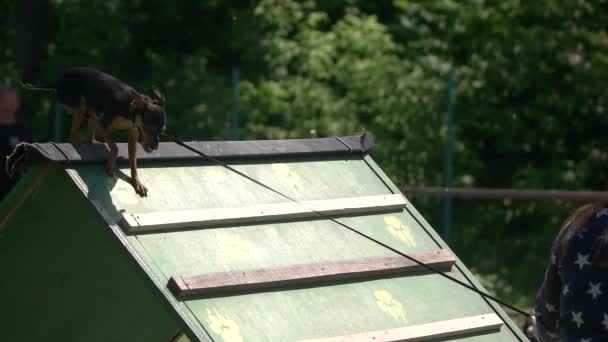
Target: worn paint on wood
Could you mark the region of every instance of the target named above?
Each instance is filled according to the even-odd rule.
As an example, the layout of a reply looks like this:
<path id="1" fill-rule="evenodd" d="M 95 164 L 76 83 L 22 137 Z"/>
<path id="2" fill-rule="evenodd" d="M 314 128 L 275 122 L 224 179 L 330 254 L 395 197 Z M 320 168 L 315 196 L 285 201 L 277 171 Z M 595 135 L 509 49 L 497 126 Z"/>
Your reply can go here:
<path id="1" fill-rule="evenodd" d="M 394 342 L 426 341 L 440 338 L 455 337 L 473 333 L 493 331 L 499 329 L 503 324 L 502 320 L 495 314 L 488 314 L 454 319 L 404 327 L 342 336 L 307 340 L 302 342 Z"/>
<path id="2" fill-rule="evenodd" d="M 143 214 L 123 213 L 123 217 L 120 223 L 123 228 L 129 232 L 135 233 L 173 229 L 177 230 L 195 227 L 200 228 L 224 225 L 239 225 L 260 222 L 268 222 L 310 218 L 314 219 L 359 214 L 371 214 L 381 212 L 401 212 L 407 204 L 401 195 L 377 195 L 308 201 L 250 205 L 236 208 L 220 208 L 196 210 L 164 211 Z"/>
<path id="3" fill-rule="evenodd" d="M 346 282 L 331 282 L 318 286 L 205 298 L 194 298 L 181 302 L 207 332 L 218 342 L 240 337 L 243 341 L 289 341 L 326 336 L 348 335 L 358 331 L 372 331 L 491 313 L 492 309 L 480 296 L 434 273 L 413 276 Z M 258 223 L 248 227 L 234 226 L 215 229 L 191 230 L 124 236 L 125 241 L 138 251 L 154 271 L 155 276 L 166 284 L 173 274 L 198 274 L 280 267 L 306 263 L 332 262 L 357 258 L 391 256 L 390 251 L 328 220 L 315 220 L 273 223 Z M 101 204 L 118 222 L 122 211 L 134 213 L 148 213 L 160 211 L 223 208 L 236 208 L 253 203 L 283 203 L 284 198 L 221 167 L 205 163 L 186 163 L 169 162 L 157 165 L 149 164 L 140 169 L 140 177 L 149 190 L 147 199 L 138 198 L 123 179 L 107 179 L 100 166 L 80 165 L 76 169 L 89 189 L 88 196 Z M 380 177 L 360 157 L 315 159 L 267 160 L 255 164 L 234 162 L 231 166 L 300 201 L 334 198 L 393 194 L 390 182 Z M 396 249 L 411 253 L 440 248 L 434 236 L 425 231 L 419 220 L 407 210 L 398 213 L 348 216 L 338 220 Z M 513 341 L 513 334 L 507 328 L 497 333 L 466 338 L 471 341 Z M 453 268 L 448 274 L 468 283 L 460 269 Z M 198 339 L 205 340 L 205 336 L 197 335 Z"/>
<path id="4" fill-rule="evenodd" d="M 329 336 L 347 335 L 357 332 L 398 328 L 407 325 L 424 324 L 429 322 L 492 313 L 485 303 L 480 300 L 478 296 L 455 285 L 448 285 L 442 277 L 435 275 L 422 275 L 413 277 L 404 277 L 343 283 L 336 282 L 319 286 L 276 291 L 267 291 L 241 295 L 188 300 L 187 302 L 193 313 L 206 325 L 208 321 L 209 309 L 229 318 L 233 325 L 238 328 L 243 340 L 268 341 L 291 341 Z M 474 337 L 471 341 L 512 341 L 512 336 L 507 329 L 487 336 Z"/>
<path id="5" fill-rule="evenodd" d="M 160 211 L 213 209 L 214 208 L 235 208 L 258 203 L 284 203 L 285 198 L 218 165 L 205 162 L 193 163 L 165 162 L 167 163 L 150 163 L 139 172 L 140 179 L 148 188 L 148 196 L 144 198 L 137 196 L 128 182 L 129 168 L 120 168 L 116 170 L 117 177 L 108 177 L 98 165 L 78 165 L 78 172 L 88 186 L 94 190 L 91 195 L 105 205 L 119 220 L 122 210 L 129 213 L 148 213 Z M 280 160 L 268 160 L 267 164 L 231 163 L 232 167 L 299 201 L 335 198 L 392 194 L 373 173 L 361 172 L 361 166 L 365 166 L 361 159 L 350 157 L 341 160 L 323 159 L 305 159 L 301 162 Z"/>
<path id="6" fill-rule="evenodd" d="M 438 233 L 434 230 L 430 224 L 412 204 L 406 210 L 407 216 L 413 221 L 417 222 L 421 229 L 421 232 L 429 237 L 434 241 L 442 248 L 448 248 L 447 244 L 442 240 Z M 507 329 L 501 331 L 506 331 L 505 336 L 525 342 L 527 338 L 500 305 L 488 299 L 483 298 L 481 299 L 498 314 L 506 324 Z M 369 155 L 362 158 L 370 168 L 387 186 L 393 193 L 400 193 L 399 189 L 390 179 L 373 159 Z M 466 281 L 481 291 L 487 292 L 481 283 L 469 269 L 457 258 L 455 267 Z"/>
<path id="7" fill-rule="evenodd" d="M 283 286 L 295 285 L 300 286 L 338 280 L 361 279 L 386 275 L 401 275 L 425 269 L 420 265 L 408 258 L 400 256 L 392 256 L 388 257 L 377 257 L 309 264 L 297 265 L 248 271 L 210 273 L 199 275 L 181 275 L 171 278 L 168 285 L 175 295 L 183 299 L 190 296 L 215 294 L 224 295 L 246 290 L 259 290 Z M 411 255 L 411 257 L 424 264 L 439 270 L 449 269 L 456 260 L 448 250 L 434 250 Z"/>

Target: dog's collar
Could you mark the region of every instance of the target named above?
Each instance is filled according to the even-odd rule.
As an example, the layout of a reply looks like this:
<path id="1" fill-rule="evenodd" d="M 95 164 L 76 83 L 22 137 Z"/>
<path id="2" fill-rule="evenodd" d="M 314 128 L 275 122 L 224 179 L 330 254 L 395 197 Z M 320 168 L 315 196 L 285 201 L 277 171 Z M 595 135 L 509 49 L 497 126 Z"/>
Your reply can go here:
<path id="1" fill-rule="evenodd" d="M 130 111 L 130 118 L 134 123 L 136 120 L 136 118 L 138 115 L 142 117 L 142 120 L 145 113 L 145 110 L 142 108 L 137 108 L 134 102 L 135 101 L 131 102 Z"/>

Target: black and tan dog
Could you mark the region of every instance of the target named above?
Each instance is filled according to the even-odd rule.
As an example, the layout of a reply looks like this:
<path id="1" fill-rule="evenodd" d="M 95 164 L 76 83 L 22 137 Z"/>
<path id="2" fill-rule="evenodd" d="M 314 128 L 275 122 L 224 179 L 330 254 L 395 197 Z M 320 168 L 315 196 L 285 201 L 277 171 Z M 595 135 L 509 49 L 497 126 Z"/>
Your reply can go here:
<path id="1" fill-rule="evenodd" d="M 131 171 L 131 183 L 137 193 L 142 197 L 147 195 L 147 189 L 139 180 L 137 170 L 137 142 L 140 142 L 144 150 L 148 153 L 158 148 L 159 137 L 166 125 L 165 97 L 155 88 L 150 96 L 138 93 L 130 86 L 110 75 L 92 68 L 78 67 L 65 70 L 56 82 L 46 85 L 33 85 L 22 82 L 23 87 L 34 90 L 52 91 L 56 93 L 57 99 L 72 116 L 72 123 L 70 137 L 73 144 L 80 144 L 80 127 L 83 121 L 87 120 L 88 125 L 86 143 L 93 143 L 97 124 L 101 126 L 104 138 L 110 149 L 111 153 L 106 165 L 106 169 L 109 175 L 113 175 L 118 153 L 118 149 L 112 137 L 112 130 L 128 130 L 128 152 Z"/>

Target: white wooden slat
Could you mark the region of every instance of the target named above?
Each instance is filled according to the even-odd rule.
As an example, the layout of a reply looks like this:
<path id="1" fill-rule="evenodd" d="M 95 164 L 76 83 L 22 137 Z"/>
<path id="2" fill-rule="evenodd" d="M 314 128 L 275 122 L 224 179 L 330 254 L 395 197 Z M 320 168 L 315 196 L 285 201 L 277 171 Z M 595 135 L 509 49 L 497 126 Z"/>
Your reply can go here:
<path id="1" fill-rule="evenodd" d="M 307 340 L 302 342 L 393 342 L 427 341 L 439 338 L 451 337 L 474 333 L 498 331 L 504 323 L 497 314 L 484 314 L 486 315 L 473 316 L 435 322 L 392 329 L 374 331 L 349 335 Z"/>
<path id="2" fill-rule="evenodd" d="M 381 195 L 309 201 L 254 205 L 235 208 L 222 208 L 158 212 L 135 214 L 124 212 L 120 224 L 127 232 L 141 232 L 198 227 L 204 227 L 231 224 L 241 224 L 282 220 L 313 218 L 321 215 L 335 216 L 384 212 L 402 211 L 406 204 L 405 198 L 398 194 L 390 194 L 388 195 Z"/>

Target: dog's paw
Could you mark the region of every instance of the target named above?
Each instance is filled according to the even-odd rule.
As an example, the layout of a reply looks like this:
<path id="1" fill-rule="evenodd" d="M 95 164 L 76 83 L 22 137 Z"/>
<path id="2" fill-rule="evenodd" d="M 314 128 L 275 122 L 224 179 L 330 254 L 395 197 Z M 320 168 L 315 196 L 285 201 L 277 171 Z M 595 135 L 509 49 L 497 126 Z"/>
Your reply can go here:
<path id="1" fill-rule="evenodd" d="M 132 185 L 135 191 L 139 196 L 143 197 L 147 197 L 147 189 L 140 181 L 136 179 L 132 179 Z"/>

